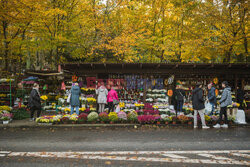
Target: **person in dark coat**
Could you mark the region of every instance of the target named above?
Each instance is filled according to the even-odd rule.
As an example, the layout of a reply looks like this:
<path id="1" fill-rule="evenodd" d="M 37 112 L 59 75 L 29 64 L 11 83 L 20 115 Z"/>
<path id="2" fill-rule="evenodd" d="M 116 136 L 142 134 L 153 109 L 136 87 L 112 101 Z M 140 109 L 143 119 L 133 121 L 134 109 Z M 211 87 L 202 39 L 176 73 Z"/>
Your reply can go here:
<path id="1" fill-rule="evenodd" d="M 216 102 L 216 95 L 215 90 L 217 89 L 214 88 L 212 83 L 211 83 L 209 84 L 208 85 L 208 100 L 212 107 L 212 110 L 210 115 L 213 115 Z"/>
<path id="2" fill-rule="evenodd" d="M 204 114 L 205 112 L 205 107 L 204 103 L 205 101 L 203 97 L 203 90 L 200 88 L 202 88 L 202 84 L 201 83 L 197 83 L 195 88 L 192 92 L 192 103 L 194 111 L 194 128 L 197 128 L 197 112 L 199 113 L 202 123 L 202 127 L 203 129 L 207 129 L 210 127 L 206 126 Z"/>
<path id="3" fill-rule="evenodd" d="M 78 83 L 74 83 L 72 86 L 71 91 L 70 103 L 71 107 L 71 114 L 73 114 L 74 110 L 75 107 L 76 109 L 76 114 L 79 115 L 79 110 L 80 102 L 79 98 L 81 94 L 81 91 L 79 85 L 78 87 Z"/>
<path id="4" fill-rule="evenodd" d="M 37 111 L 37 117 L 39 117 L 41 112 L 41 102 L 39 90 L 39 84 L 35 83 L 34 82 L 33 88 L 30 94 L 28 106 L 29 106 L 31 112 L 30 115 L 30 120 L 33 121 L 35 120 L 34 115 L 35 111 Z"/>
<path id="5" fill-rule="evenodd" d="M 177 105 L 176 109 L 177 113 L 180 112 L 182 112 L 184 101 L 185 96 L 185 92 L 181 87 L 181 86 L 178 82 L 177 84 L 174 96 L 175 96 L 176 105 Z"/>
<path id="6" fill-rule="evenodd" d="M 243 109 L 243 103 L 245 94 L 244 90 L 239 87 L 237 87 L 237 97 L 236 95 L 237 103 L 239 103 L 240 104 L 239 109 Z"/>

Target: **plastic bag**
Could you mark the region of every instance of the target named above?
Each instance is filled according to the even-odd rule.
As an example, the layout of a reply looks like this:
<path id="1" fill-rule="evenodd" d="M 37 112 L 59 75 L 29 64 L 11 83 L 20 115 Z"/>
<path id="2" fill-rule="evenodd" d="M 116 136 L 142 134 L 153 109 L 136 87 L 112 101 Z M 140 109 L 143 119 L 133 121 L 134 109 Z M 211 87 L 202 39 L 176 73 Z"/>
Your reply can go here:
<path id="1" fill-rule="evenodd" d="M 116 113 L 120 112 L 120 106 L 118 104 L 115 110 Z"/>
<path id="2" fill-rule="evenodd" d="M 71 92 L 68 96 L 67 101 L 67 103 L 70 103 L 71 96 Z"/>
<path id="3" fill-rule="evenodd" d="M 212 105 L 208 102 L 206 102 L 205 105 L 205 114 L 208 115 L 212 112 Z"/>

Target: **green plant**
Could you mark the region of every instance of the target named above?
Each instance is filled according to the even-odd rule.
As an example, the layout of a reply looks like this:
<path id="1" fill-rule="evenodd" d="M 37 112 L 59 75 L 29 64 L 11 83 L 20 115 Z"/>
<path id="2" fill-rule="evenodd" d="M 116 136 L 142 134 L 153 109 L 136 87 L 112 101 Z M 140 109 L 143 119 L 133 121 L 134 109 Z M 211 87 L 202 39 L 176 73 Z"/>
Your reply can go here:
<path id="1" fill-rule="evenodd" d="M 103 112 L 99 114 L 99 117 L 100 121 L 104 122 L 108 122 L 109 118 L 108 114 L 105 112 Z"/>
<path id="2" fill-rule="evenodd" d="M 127 115 L 128 121 L 130 121 L 134 122 L 138 121 L 138 116 L 136 112 L 131 112 Z"/>

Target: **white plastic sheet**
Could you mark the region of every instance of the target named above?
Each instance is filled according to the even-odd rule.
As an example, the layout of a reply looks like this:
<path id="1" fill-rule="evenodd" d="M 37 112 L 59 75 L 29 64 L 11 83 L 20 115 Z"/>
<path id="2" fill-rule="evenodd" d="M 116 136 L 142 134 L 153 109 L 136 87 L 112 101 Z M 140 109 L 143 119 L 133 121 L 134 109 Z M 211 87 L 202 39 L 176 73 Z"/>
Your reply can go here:
<path id="1" fill-rule="evenodd" d="M 238 110 L 236 116 L 236 120 L 234 121 L 238 124 L 246 124 L 245 117 L 245 112 L 242 110 Z"/>

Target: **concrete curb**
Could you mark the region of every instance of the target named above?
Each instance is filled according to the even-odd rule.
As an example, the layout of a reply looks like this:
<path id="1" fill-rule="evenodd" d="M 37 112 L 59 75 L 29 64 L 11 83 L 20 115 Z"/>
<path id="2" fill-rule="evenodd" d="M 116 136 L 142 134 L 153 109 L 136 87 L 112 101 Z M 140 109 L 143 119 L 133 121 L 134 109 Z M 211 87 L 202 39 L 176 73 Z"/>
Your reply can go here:
<path id="1" fill-rule="evenodd" d="M 51 125 L 43 124 L 45 125 L 40 125 L 33 123 L 34 124 L 24 125 L 26 124 L 20 125 L 10 124 L 4 125 L 0 125 L 0 129 L 15 128 L 43 128 L 47 129 L 52 128 L 137 128 L 141 127 L 152 128 L 162 127 L 171 128 L 193 128 L 193 125 L 173 124 L 167 124 L 169 125 L 161 124 L 148 124 L 144 125 L 138 124 L 59 124 Z M 250 124 L 233 124 L 235 125 L 230 125 L 229 128 L 250 128 Z M 211 125 L 207 125 L 211 127 L 213 126 Z"/>

